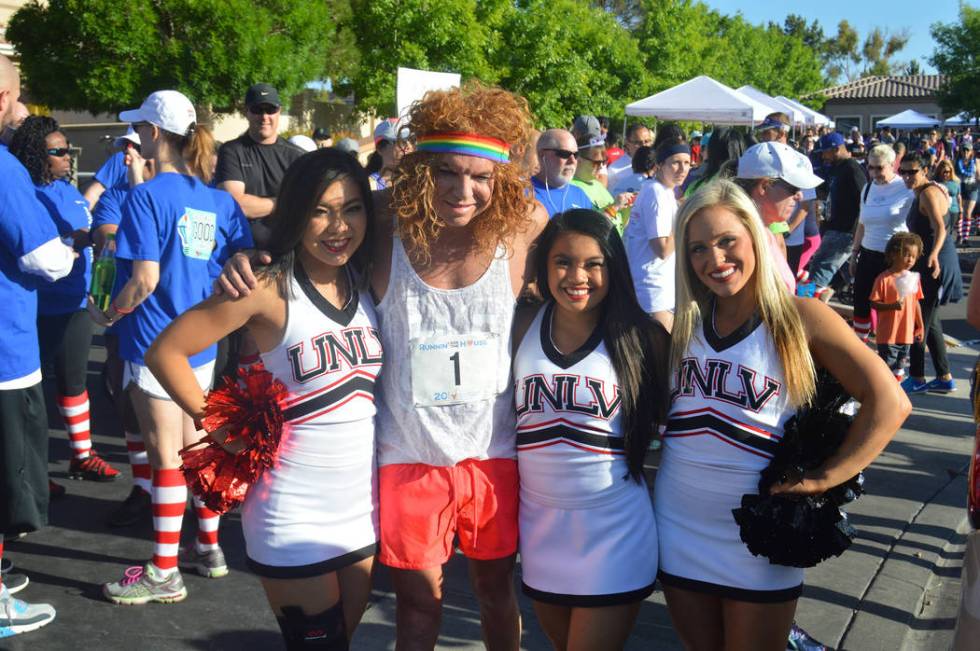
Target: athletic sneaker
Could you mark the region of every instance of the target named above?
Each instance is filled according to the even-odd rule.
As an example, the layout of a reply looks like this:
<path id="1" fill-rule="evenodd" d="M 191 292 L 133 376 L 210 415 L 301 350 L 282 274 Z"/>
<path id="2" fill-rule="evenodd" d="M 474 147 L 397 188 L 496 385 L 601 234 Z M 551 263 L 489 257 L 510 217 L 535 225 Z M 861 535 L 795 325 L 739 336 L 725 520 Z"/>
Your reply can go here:
<path id="1" fill-rule="evenodd" d="M 81 479 L 102 482 L 107 482 L 114 481 L 121 473 L 112 467 L 94 452 L 84 459 L 72 459 L 69 468 L 69 476 L 73 479 Z"/>
<path id="2" fill-rule="evenodd" d="M 26 588 L 29 583 L 29 578 L 25 575 L 14 573 L 5 573 L 2 577 L 2 585 L 8 590 L 10 594 L 14 594 Z"/>
<path id="3" fill-rule="evenodd" d="M 936 378 L 926 384 L 925 391 L 935 393 L 942 393 L 944 394 L 954 392 L 956 389 L 954 379 L 943 380 Z"/>
<path id="4" fill-rule="evenodd" d="M 32 631 L 42 627 L 54 620 L 56 613 L 55 609 L 47 604 L 30 604 L 12 597 L 8 589 L 4 585 L 0 590 L 0 639 Z"/>
<path id="5" fill-rule="evenodd" d="M 209 578 L 220 578 L 225 576 L 229 573 L 223 552 L 220 547 L 206 552 L 198 552 L 193 545 L 187 548 L 180 548 L 178 555 L 178 565 L 183 568 L 192 569 L 200 575 Z"/>
<path id="6" fill-rule="evenodd" d="M 927 391 L 928 382 L 920 381 L 912 377 L 907 377 L 901 384 L 901 388 L 909 395 L 914 394 L 923 393 Z"/>
<path id="7" fill-rule="evenodd" d="M 152 508 L 151 495 L 138 486 L 133 486 L 129 495 L 107 518 L 107 524 L 112 527 L 122 527 L 132 525 L 144 518 L 148 520 L 151 516 Z"/>
<path id="8" fill-rule="evenodd" d="M 187 593 L 179 570 L 174 570 L 169 576 L 160 577 L 158 571 L 148 562 L 145 566 L 127 568 L 125 575 L 120 581 L 103 585 L 103 593 L 109 601 L 122 605 L 140 605 L 150 602 L 173 603 L 185 600 Z"/>

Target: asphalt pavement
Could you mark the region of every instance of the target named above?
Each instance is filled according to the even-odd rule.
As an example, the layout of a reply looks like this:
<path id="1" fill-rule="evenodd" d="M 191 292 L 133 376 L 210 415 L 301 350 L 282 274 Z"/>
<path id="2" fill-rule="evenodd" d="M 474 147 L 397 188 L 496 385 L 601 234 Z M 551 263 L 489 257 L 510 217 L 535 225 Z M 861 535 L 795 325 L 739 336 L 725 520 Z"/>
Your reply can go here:
<path id="1" fill-rule="evenodd" d="M 965 537 L 966 468 L 974 433 L 968 394 L 968 377 L 978 349 L 963 346 L 949 349 L 957 390 L 954 394 L 913 396 L 914 412 L 882 456 L 866 471 L 866 494 L 847 508 L 859 537 L 848 552 L 808 571 L 796 619 L 812 636 L 833 648 L 854 650 L 945 649 L 950 645 L 958 601 L 959 575 Z M 32 582 L 18 597 L 56 606 L 58 618 L 44 629 L 0 642 L 0 648 L 15 651 L 73 651 L 86 648 L 115 649 L 219 651 L 282 650 L 278 629 L 257 579 L 245 568 L 243 539 L 237 513 L 223 518 L 219 535 L 232 573 L 214 581 L 184 573 L 189 597 L 180 604 L 127 607 L 109 604 L 101 595 L 100 584 L 120 578 L 126 566 L 142 564 L 150 556 L 152 533 L 149 521 L 126 529 L 108 529 L 103 522 L 130 490 L 128 478 L 107 484 L 67 480 L 69 450 L 66 436 L 49 395 L 51 477 L 68 487 L 68 496 L 51 504 L 49 528 L 6 544 L 5 554 Z M 465 560 L 457 555 L 447 567 L 442 633 L 438 649 L 482 649 L 478 610 L 468 584 Z M 90 362 L 89 390 L 93 398 L 94 445 L 106 459 L 128 474 L 126 450 L 101 388 L 100 374 L 104 352 L 97 337 Z M 386 570 L 379 566 L 370 605 L 351 647 L 366 650 L 394 649 L 394 600 Z M 644 604 L 627 649 L 680 649 L 659 589 Z M 540 650 L 551 648 L 534 617 L 530 602 L 522 596 L 523 649 Z M 953 337 L 968 341 L 980 336 L 964 323 L 965 302 L 942 308 L 944 328 Z M 196 524 L 189 510 L 184 524 L 184 543 L 192 542 Z M 650 473 L 655 472 L 657 457 L 650 455 Z"/>

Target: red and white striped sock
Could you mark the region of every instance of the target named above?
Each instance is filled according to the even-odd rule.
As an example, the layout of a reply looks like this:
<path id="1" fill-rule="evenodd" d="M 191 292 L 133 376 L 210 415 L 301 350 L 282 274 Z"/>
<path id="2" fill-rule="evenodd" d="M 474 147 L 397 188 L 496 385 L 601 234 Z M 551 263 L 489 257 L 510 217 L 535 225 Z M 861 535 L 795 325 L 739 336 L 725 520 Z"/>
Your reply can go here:
<path id="1" fill-rule="evenodd" d="M 218 531 L 220 520 L 220 515 L 206 507 L 203 502 L 195 496 L 193 499 L 198 522 L 198 532 L 196 546 L 197 552 L 201 553 L 213 550 L 218 548 Z"/>
<path id="2" fill-rule="evenodd" d="M 151 491 L 151 471 L 143 439 L 141 433 L 125 431 L 125 436 L 127 449 L 134 485 L 138 486 L 149 494 Z"/>
<path id="3" fill-rule="evenodd" d="M 91 451 L 90 418 L 89 394 L 85 391 L 75 396 L 67 396 L 57 395 L 58 409 L 65 423 L 74 459 L 84 459 L 90 456 Z"/>
<path id="4" fill-rule="evenodd" d="M 868 318 L 854 317 L 853 322 L 853 330 L 862 341 L 867 341 L 871 333 L 872 323 L 870 317 Z"/>
<path id="5" fill-rule="evenodd" d="M 152 563 L 165 574 L 177 567 L 179 545 L 183 515 L 186 508 L 187 488 L 183 475 L 179 469 L 154 469 L 152 480 L 152 500 L 154 535 L 154 551 Z"/>

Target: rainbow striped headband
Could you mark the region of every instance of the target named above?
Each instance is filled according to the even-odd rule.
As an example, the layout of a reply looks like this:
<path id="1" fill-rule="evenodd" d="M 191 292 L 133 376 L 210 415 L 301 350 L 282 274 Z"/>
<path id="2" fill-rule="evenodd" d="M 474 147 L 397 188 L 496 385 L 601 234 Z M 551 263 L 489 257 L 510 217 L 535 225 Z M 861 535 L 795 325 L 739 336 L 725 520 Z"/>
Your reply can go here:
<path id="1" fill-rule="evenodd" d="M 459 154 L 483 158 L 499 163 L 507 163 L 510 159 L 509 155 L 510 147 L 505 141 L 499 139 L 461 132 L 435 132 L 425 135 L 418 136 L 416 142 L 416 149 L 423 152 Z"/>

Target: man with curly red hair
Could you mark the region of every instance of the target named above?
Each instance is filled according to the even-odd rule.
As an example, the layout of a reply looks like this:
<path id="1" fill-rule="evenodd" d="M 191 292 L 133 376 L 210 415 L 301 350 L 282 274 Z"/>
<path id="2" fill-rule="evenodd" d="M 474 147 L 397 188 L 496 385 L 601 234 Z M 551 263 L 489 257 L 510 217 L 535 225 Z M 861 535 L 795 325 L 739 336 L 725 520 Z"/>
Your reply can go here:
<path id="1" fill-rule="evenodd" d="M 516 422 L 510 384 L 510 335 L 516 301 L 530 276 L 529 250 L 548 219 L 546 211 L 534 201 L 522 160 L 532 130 L 526 101 L 506 91 L 473 83 L 458 89 L 430 92 L 411 109 L 408 127 L 415 136 L 415 149 L 401 160 L 391 189 L 377 194 L 379 234 L 373 249 L 372 285 L 386 357 L 377 421 L 381 525 L 380 560 L 391 568 L 397 603 L 397 649 L 434 649 L 440 628 L 443 567 L 453 553 L 455 537 L 468 560 L 474 591 L 480 604 L 484 640 L 489 649 L 517 650 L 520 642 L 520 621 L 513 581 L 517 539 L 518 481 L 515 438 Z M 220 283 L 231 296 L 255 286 L 246 255 L 239 255 L 227 266 Z"/>

